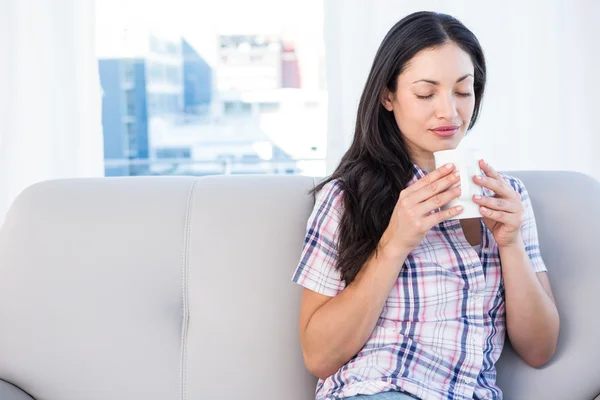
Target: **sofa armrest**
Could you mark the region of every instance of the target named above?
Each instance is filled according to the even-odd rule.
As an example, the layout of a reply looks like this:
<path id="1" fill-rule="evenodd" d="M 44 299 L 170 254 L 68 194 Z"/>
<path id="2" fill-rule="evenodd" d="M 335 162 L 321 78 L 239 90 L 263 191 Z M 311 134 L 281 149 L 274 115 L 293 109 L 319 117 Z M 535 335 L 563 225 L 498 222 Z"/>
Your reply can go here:
<path id="1" fill-rule="evenodd" d="M 25 392 L 13 385 L 7 382 L 0 379 L 0 400 L 35 400 Z"/>

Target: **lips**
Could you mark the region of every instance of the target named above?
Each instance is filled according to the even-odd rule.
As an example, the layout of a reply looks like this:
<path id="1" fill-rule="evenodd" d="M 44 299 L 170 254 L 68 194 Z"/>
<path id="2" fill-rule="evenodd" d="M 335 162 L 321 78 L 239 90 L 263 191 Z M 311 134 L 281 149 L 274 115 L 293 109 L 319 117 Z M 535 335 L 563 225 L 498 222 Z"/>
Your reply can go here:
<path id="1" fill-rule="evenodd" d="M 432 132 L 438 136 L 443 137 L 450 137 L 454 135 L 458 132 L 459 126 L 455 125 L 449 125 L 447 126 L 442 126 L 432 129 Z"/>

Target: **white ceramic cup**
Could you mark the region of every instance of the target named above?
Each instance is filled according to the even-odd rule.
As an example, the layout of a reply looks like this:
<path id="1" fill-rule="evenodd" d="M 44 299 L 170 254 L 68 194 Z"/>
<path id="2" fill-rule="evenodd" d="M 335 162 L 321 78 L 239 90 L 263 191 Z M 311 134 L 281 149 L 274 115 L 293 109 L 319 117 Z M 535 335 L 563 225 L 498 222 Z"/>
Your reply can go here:
<path id="1" fill-rule="evenodd" d="M 473 202 L 472 196 L 477 194 L 483 196 L 483 188 L 473 182 L 473 177 L 477 175 L 484 175 L 479 166 L 479 162 L 482 158 L 479 150 L 470 148 L 460 148 L 435 152 L 434 154 L 436 169 L 448 163 L 453 163 L 458 171 L 460 172 L 461 196 L 453 200 L 442 208 L 442 210 L 459 205 L 464 207 L 464 211 L 460 214 L 449 219 L 453 220 L 473 218 L 481 218 L 482 216 L 479 210 L 480 206 Z M 453 187 L 458 186 L 456 183 Z"/>

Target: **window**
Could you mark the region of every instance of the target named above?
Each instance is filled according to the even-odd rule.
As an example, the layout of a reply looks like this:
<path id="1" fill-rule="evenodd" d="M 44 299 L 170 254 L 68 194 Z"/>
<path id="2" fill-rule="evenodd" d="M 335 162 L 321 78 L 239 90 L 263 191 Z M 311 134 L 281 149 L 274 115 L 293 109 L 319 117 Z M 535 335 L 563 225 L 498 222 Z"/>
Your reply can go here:
<path id="1" fill-rule="evenodd" d="M 239 101 L 229 101 L 224 103 L 224 110 L 226 115 L 236 116 L 246 115 L 250 114 L 252 110 L 252 104 L 248 103 L 243 103 Z"/>
<path id="2" fill-rule="evenodd" d="M 170 66 L 166 68 L 166 77 L 169 82 L 176 85 L 181 84 L 181 67 Z"/>
<path id="3" fill-rule="evenodd" d="M 149 38 L 149 47 L 151 52 L 159 53 L 161 49 L 160 43 L 158 39 L 158 38 L 153 35 L 150 35 Z"/>
<path id="4" fill-rule="evenodd" d="M 175 147 L 173 148 L 161 148 L 157 149 L 156 154 L 157 158 L 162 159 L 187 159 L 191 158 L 191 152 L 190 148 L 181 148 Z"/>
<path id="5" fill-rule="evenodd" d="M 110 116 L 103 112 L 103 118 L 120 119 L 127 124 L 125 130 L 114 124 L 103 124 L 106 138 L 123 135 L 121 143 L 127 143 L 129 158 L 148 158 L 148 170 L 155 174 L 161 173 L 195 175 L 222 173 L 292 173 L 324 176 L 327 120 L 327 92 L 323 81 L 324 49 L 320 20 L 325 0 L 293 0 L 286 2 L 275 0 L 223 0 L 210 4 L 193 0 L 158 0 L 151 2 L 140 0 L 105 0 L 94 3 L 103 10 L 97 16 L 106 20 L 97 22 L 98 59 L 121 60 L 124 64 L 120 84 L 124 93 L 124 106 L 105 107 L 125 115 Z M 173 161 L 176 167 L 165 169 L 160 159 Z M 119 142 L 106 139 L 105 147 Z"/>
<path id="6" fill-rule="evenodd" d="M 164 66 L 158 62 L 151 62 L 149 65 L 149 79 L 150 83 L 161 83 L 164 79 Z"/>
<path id="7" fill-rule="evenodd" d="M 126 122 L 126 127 L 127 153 L 130 158 L 136 156 L 138 152 L 137 145 L 137 136 L 136 127 L 134 122 Z"/>
<path id="8" fill-rule="evenodd" d="M 148 103 L 148 115 L 152 115 L 158 112 L 158 98 L 156 94 L 152 93 L 148 93 L 147 95 Z"/>
<path id="9" fill-rule="evenodd" d="M 169 54 L 177 54 L 178 52 L 178 46 L 174 43 L 169 43 L 166 45 L 166 49 Z"/>
<path id="10" fill-rule="evenodd" d="M 278 112 L 280 108 L 280 104 L 276 102 L 272 102 L 268 103 L 261 103 L 259 104 L 259 108 L 262 113 L 274 113 Z"/>
<path id="11" fill-rule="evenodd" d="M 133 89 L 127 89 L 125 92 L 126 105 L 127 109 L 127 115 L 130 116 L 134 116 L 136 112 L 135 101 L 135 94 Z"/>
<path id="12" fill-rule="evenodd" d="M 135 78 L 135 67 L 133 61 L 129 60 L 126 60 L 124 64 L 125 69 L 124 74 L 124 79 L 126 84 L 134 84 Z"/>

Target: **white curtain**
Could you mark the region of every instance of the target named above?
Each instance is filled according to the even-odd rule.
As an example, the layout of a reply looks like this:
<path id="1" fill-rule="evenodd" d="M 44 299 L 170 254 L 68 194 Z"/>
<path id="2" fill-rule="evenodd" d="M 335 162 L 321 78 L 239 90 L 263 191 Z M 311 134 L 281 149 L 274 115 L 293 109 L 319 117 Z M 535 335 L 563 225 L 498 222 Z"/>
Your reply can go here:
<path id="1" fill-rule="evenodd" d="M 0 0 L 0 223 L 9 205 L 24 188 L 39 181 L 60 178 L 99 176 L 104 175 L 103 160 L 103 144 L 101 120 L 101 92 L 95 48 L 94 15 L 94 5 L 92 0 Z"/>
<path id="2" fill-rule="evenodd" d="M 470 1 L 342 0 L 325 0 L 325 36 L 329 98 L 328 155 L 327 172 L 331 173 L 341 157 L 351 143 L 358 101 L 378 45 L 393 24 L 413 11 L 426 10 L 448 13 L 460 19 L 478 38 L 485 52 L 488 69 L 488 79 L 481 117 L 468 140 L 481 149 L 494 166 L 502 170 L 572 170 L 582 172 L 600 179 L 600 163 L 596 160 L 600 147 L 600 124 L 598 109 L 600 105 L 600 80 L 597 75 L 600 68 L 600 2 L 593 0 L 545 0 L 489 2 Z"/>

